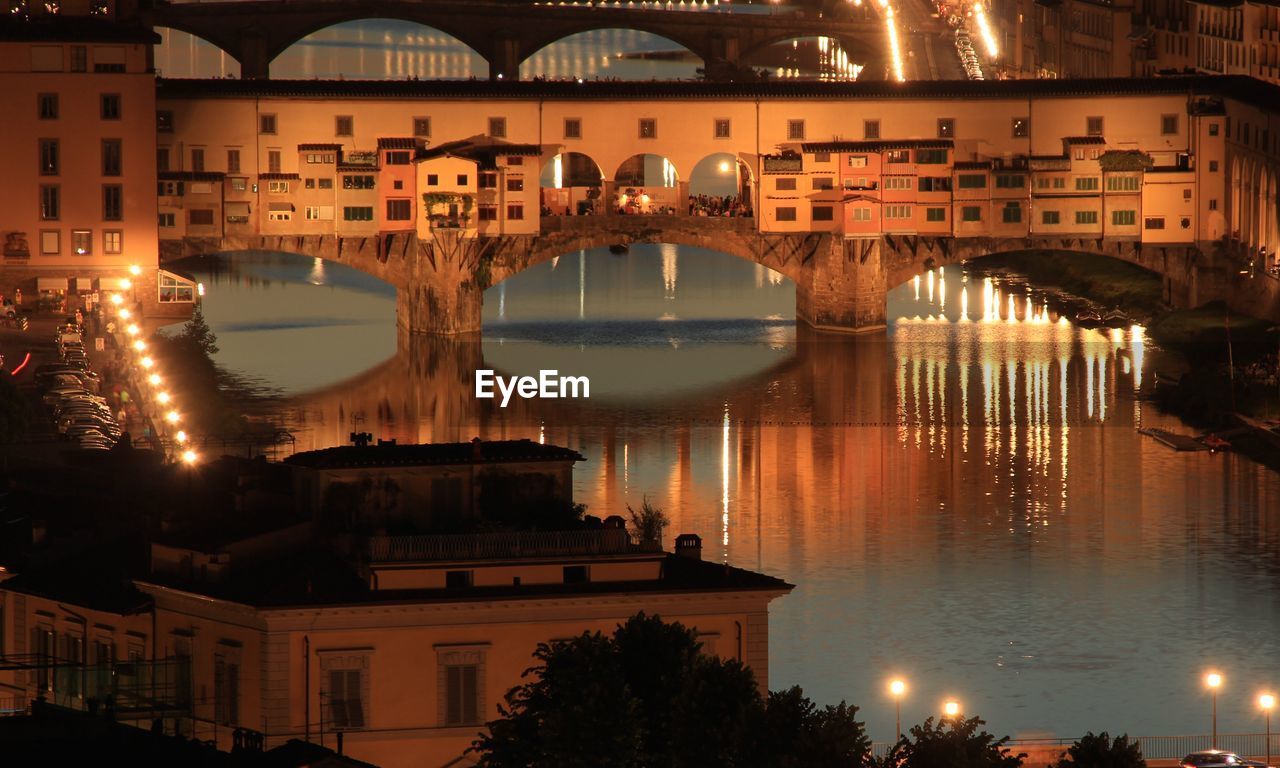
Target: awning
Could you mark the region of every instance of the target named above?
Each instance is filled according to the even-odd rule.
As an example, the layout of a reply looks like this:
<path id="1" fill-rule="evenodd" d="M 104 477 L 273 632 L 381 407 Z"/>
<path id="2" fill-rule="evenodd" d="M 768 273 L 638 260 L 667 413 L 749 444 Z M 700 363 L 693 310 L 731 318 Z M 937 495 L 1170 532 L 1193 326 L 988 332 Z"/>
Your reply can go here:
<path id="1" fill-rule="evenodd" d="M 271 202 L 269 205 L 269 211 L 287 211 L 291 212 L 295 210 L 293 203 Z"/>
<path id="2" fill-rule="evenodd" d="M 229 201 L 224 204 L 225 212 L 227 216 L 231 216 L 246 217 L 250 215 L 250 206 L 249 202 L 239 201 Z M 272 210 L 276 210 L 274 207 Z"/>
<path id="3" fill-rule="evenodd" d="M 127 278 L 115 277 L 100 277 L 98 280 L 98 289 L 104 291 L 119 291 L 126 290 L 126 282 Z"/>
<path id="4" fill-rule="evenodd" d="M 66 291 L 68 288 L 68 280 L 64 277 L 37 277 L 37 291 Z"/>
<path id="5" fill-rule="evenodd" d="M 94 290 L 93 285 L 93 279 L 88 277 L 77 277 L 75 280 L 75 288 L 76 292 L 91 292 Z"/>

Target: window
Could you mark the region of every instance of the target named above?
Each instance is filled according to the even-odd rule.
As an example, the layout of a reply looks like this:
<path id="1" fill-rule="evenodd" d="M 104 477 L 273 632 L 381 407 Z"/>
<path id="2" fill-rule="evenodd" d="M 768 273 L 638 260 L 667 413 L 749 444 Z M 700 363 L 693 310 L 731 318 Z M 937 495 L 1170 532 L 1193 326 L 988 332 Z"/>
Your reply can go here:
<path id="1" fill-rule="evenodd" d="M 1214 160 L 1209 160 L 1209 166 L 1208 170 L 1212 173 L 1218 171 L 1219 166 L 1218 161 Z"/>
<path id="2" fill-rule="evenodd" d="M 42 220 L 58 220 L 60 217 L 60 187 L 56 185 L 42 185 L 40 188 L 40 194 L 41 212 L 40 216 Z"/>
<path id="3" fill-rule="evenodd" d="M 158 214 L 158 226 L 163 228 L 168 227 L 170 228 L 176 226 L 175 219 L 175 214 L 171 212 L 162 212 Z"/>
<path id="4" fill-rule="evenodd" d="M 1136 222 L 1136 211 L 1132 210 L 1112 210 L 1111 224 L 1117 226 L 1133 226 Z"/>
<path id="5" fill-rule="evenodd" d="M 565 118 L 564 123 L 563 136 L 567 139 L 579 139 L 582 137 L 581 122 L 580 118 Z"/>
<path id="6" fill-rule="evenodd" d="M 483 171 L 478 174 L 478 189 L 496 189 L 497 185 L 498 173 L 491 171 Z"/>
<path id="7" fill-rule="evenodd" d="M 912 217 L 912 206 L 908 205 L 888 205 L 884 207 L 884 216 L 888 219 L 907 219 Z"/>
<path id="8" fill-rule="evenodd" d="M 793 119 L 787 121 L 787 138 L 790 140 L 801 140 L 805 139 L 805 121 L 801 119 Z"/>
<path id="9" fill-rule="evenodd" d="M 304 218 L 307 220 L 320 220 L 322 219 L 320 206 L 305 206 L 304 211 Z"/>
<path id="10" fill-rule="evenodd" d="M 1014 224 L 1021 223 L 1022 219 L 1022 208 L 1017 202 L 1007 202 L 1002 210 L 1002 222 L 1008 224 Z"/>
<path id="11" fill-rule="evenodd" d="M 51 120 L 58 119 L 59 115 L 59 101 L 57 93 L 42 93 L 38 95 L 38 119 L 43 120 Z"/>
<path id="12" fill-rule="evenodd" d="M 793 177 L 780 177 L 775 180 L 775 190 L 780 191 L 793 191 L 797 189 L 797 180 Z"/>
<path id="13" fill-rule="evenodd" d="M 958 177 L 958 187 L 961 189 L 985 189 L 987 186 L 987 178 L 985 174 L 960 174 Z"/>
<path id="14" fill-rule="evenodd" d="M 1212 211 L 1218 209 L 1218 199 L 1210 199 L 1208 202 L 1208 209 Z"/>
<path id="15" fill-rule="evenodd" d="M 214 223 L 213 209 L 188 209 L 188 224 L 195 226 L 212 226 Z"/>
<path id="16" fill-rule="evenodd" d="M 889 176 L 884 178 L 885 190 L 908 190 L 912 189 L 912 178 L 905 176 Z"/>
<path id="17" fill-rule="evenodd" d="M 977 206 L 963 206 L 961 209 L 961 220 L 964 222 L 978 222 L 982 220 L 981 211 L 981 207 Z"/>
<path id="18" fill-rule="evenodd" d="M 373 221 L 373 208 L 370 206 L 348 206 L 343 208 L 343 217 L 345 221 Z"/>
<path id="19" fill-rule="evenodd" d="M 834 179 L 831 177 L 820 176 L 812 178 L 812 188 L 815 190 L 834 190 Z"/>
<path id="20" fill-rule="evenodd" d="M 834 221 L 834 208 L 829 205 L 813 205 L 811 212 L 811 219 L 814 221 Z"/>
<path id="21" fill-rule="evenodd" d="M 1208 136 L 1215 137 L 1219 135 L 1219 124 L 1215 123 L 1210 123 L 1208 127 Z"/>
<path id="22" fill-rule="evenodd" d="M 431 134 L 431 121 L 430 117 L 413 117 L 413 135 L 416 137 L 429 137 Z"/>
<path id="23" fill-rule="evenodd" d="M 586 583 L 590 582 L 589 571 L 589 567 L 585 565 L 575 565 L 573 566 L 564 566 L 562 571 L 563 575 L 563 582 L 567 584 Z"/>
<path id="24" fill-rule="evenodd" d="M 507 134 L 507 126 L 505 117 L 490 117 L 488 120 L 488 135 L 495 138 L 505 138 Z"/>
<path id="25" fill-rule="evenodd" d="M 952 190 L 952 179 L 949 177 L 921 177 L 918 181 L 918 190 L 924 192 L 948 192 Z"/>
<path id="26" fill-rule="evenodd" d="M 329 669 L 327 677 L 327 700 L 329 711 L 329 723 L 332 728 L 339 730 L 359 729 L 365 726 L 365 708 L 363 700 L 364 669 Z"/>
<path id="27" fill-rule="evenodd" d="M 318 189 L 325 190 L 329 190 L 333 189 L 333 178 L 319 178 L 317 181 L 318 185 Z"/>
<path id="28" fill-rule="evenodd" d="M 904 149 L 900 149 L 898 150 L 891 150 L 887 153 L 886 162 L 892 164 L 910 163 L 910 150 Z"/>
<path id="29" fill-rule="evenodd" d="M 1109 176 L 1106 181 L 1106 187 L 1108 191 L 1137 191 L 1140 186 L 1140 181 L 1138 177 L 1134 176 Z"/>
<path id="30" fill-rule="evenodd" d="M 71 240 L 72 252 L 77 255 L 90 255 L 92 252 L 92 230 L 72 230 L 71 235 Z"/>
<path id="31" fill-rule="evenodd" d="M 1086 136 L 1103 136 L 1103 118 L 1100 116 L 1088 116 L 1086 119 Z"/>
<path id="32" fill-rule="evenodd" d="M 353 130 L 354 118 L 350 115 L 340 115 L 335 117 L 335 136 L 342 137 L 348 137 L 353 135 Z"/>
<path id="33" fill-rule="evenodd" d="M 101 119 L 106 120 L 119 120 L 121 117 L 121 96 L 118 94 L 102 94 L 100 100 L 100 105 Z"/>
<path id="34" fill-rule="evenodd" d="M 523 214 L 524 208 L 523 204 L 507 204 L 507 219 L 516 221 L 523 220 L 524 216 Z"/>
<path id="35" fill-rule="evenodd" d="M 1098 211 L 1075 211 L 1075 223 L 1078 225 L 1083 225 L 1098 224 Z"/>
<path id="36" fill-rule="evenodd" d="M 59 156 L 59 141 L 55 139 L 40 139 L 38 143 L 39 147 L 39 174 L 43 176 L 55 176 L 59 174 L 60 167 Z"/>
<path id="37" fill-rule="evenodd" d="M 202 172 L 205 170 L 204 155 L 204 148 L 191 148 L 191 170 L 194 172 Z"/>
<path id="38" fill-rule="evenodd" d="M 404 181 L 397 179 L 393 181 L 393 190 L 404 190 Z"/>
<path id="39" fill-rule="evenodd" d="M 879 120 L 864 120 L 864 139 L 879 139 L 881 136 L 881 125 Z"/>
<path id="40" fill-rule="evenodd" d="M 1042 224 L 1049 225 L 1056 225 L 1060 223 L 1060 211 L 1042 211 Z"/>
<path id="41" fill-rule="evenodd" d="M 335 163 L 336 153 L 328 152 L 312 152 L 305 155 L 306 164 L 330 164 Z"/>
<path id="42" fill-rule="evenodd" d="M 867 222 L 871 220 L 871 209 L 868 207 L 858 207 L 853 209 L 853 220 L 860 222 Z"/>
<path id="43" fill-rule="evenodd" d="M 731 123 L 729 119 L 714 119 L 714 138 L 719 139 L 727 139 L 731 137 Z"/>
<path id="44" fill-rule="evenodd" d="M 1148 230 L 1161 230 L 1165 229 L 1165 217 L 1146 217 L 1144 220 L 1144 228 Z"/>
<path id="45" fill-rule="evenodd" d="M 215 718 L 218 723 L 224 725 L 233 725 L 238 723 L 239 686 L 239 664 L 231 661 L 224 655 L 215 655 L 214 672 L 214 690 Z"/>
<path id="46" fill-rule="evenodd" d="M 173 132 L 174 128 L 174 116 L 172 111 L 168 110 L 161 110 L 157 112 L 157 131 L 169 133 Z"/>
<path id="47" fill-rule="evenodd" d="M 1021 174 L 997 174 L 995 177 L 995 187 L 998 189 L 1024 189 L 1026 186 L 1026 177 Z"/>
<path id="48" fill-rule="evenodd" d="M 290 190 L 290 182 L 281 180 L 271 180 L 268 184 L 268 192 L 272 194 L 287 194 Z"/>
<path id="49" fill-rule="evenodd" d="M 82 45 L 74 45 L 70 47 L 70 68 L 72 72 L 87 72 L 87 48 Z"/>
<path id="50" fill-rule="evenodd" d="M 1099 181 L 1097 177 L 1079 177 L 1075 179 L 1075 189 L 1078 191 L 1093 191 L 1099 189 Z"/>
<path id="51" fill-rule="evenodd" d="M 1025 117 L 1016 117 L 1012 119 L 1012 137 L 1017 138 L 1025 138 L 1029 136 L 1029 118 Z"/>
<path id="52" fill-rule="evenodd" d="M 640 118 L 638 122 L 638 134 L 640 139 L 657 139 L 656 119 L 652 118 Z"/>
<path id="53" fill-rule="evenodd" d="M 955 118 L 938 118 L 937 123 L 937 134 L 939 138 L 953 138 L 955 135 Z"/>
<path id="54" fill-rule="evenodd" d="M 516 166 L 523 165 L 523 157 L 519 156 L 507 156 L 507 165 Z"/>
<path id="55" fill-rule="evenodd" d="M 940 207 L 927 207 L 925 210 L 925 219 L 929 222 L 942 222 L 946 221 L 946 208 Z"/>
<path id="56" fill-rule="evenodd" d="M 274 114 L 261 114 L 259 117 L 259 134 L 272 135 L 277 134 L 277 116 Z"/>
<path id="57" fill-rule="evenodd" d="M 1160 122 L 1162 135 L 1176 135 L 1178 132 L 1179 124 L 1178 115 L 1174 114 L 1161 115 Z"/>
<path id="58" fill-rule="evenodd" d="M 867 165 L 867 157 L 864 155 L 850 155 L 847 160 L 848 167 L 859 168 L 865 168 Z"/>
<path id="59" fill-rule="evenodd" d="M 55 255 L 60 253 L 60 232 L 57 230 L 42 230 L 40 233 L 40 251 L 42 255 Z"/>
<path id="60" fill-rule="evenodd" d="M 831 152 L 814 152 L 814 162 L 825 164 L 831 162 Z"/>
<path id="61" fill-rule="evenodd" d="M 446 700 L 445 725 L 455 726 L 479 724 L 477 689 L 478 667 L 474 665 L 453 665 L 445 668 L 446 686 Z"/>
<path id="62" fill-rule="evenodd" d="M 375 185 L 375 178 L 371 175 L 343 175 L 343 189 L 374 189 Z M 428 183 L 432 183 L 430 179 Z"/>
<path id="63" fill-rule="evenodd" d="M 122 245 L 123 233 L 119 230 L 104 230 L 103 235 L 103 252 L 107 254 L 118 254 L 122 253 Z"/>
<path id="64" fill-rule="evenodd" d="M 103 185 L 103 219 L 107 221 L 119 221 L 123 219 L 122 201 L 123 197 L 122 192 L 122 186 L 117 184 Z"/>
<path id="65" fill-rule="evenodd" d="M 439 186 L 439 178 L 438 174 L 428 174 L 426 178 L 426 186 Z"/>
<path id="66" fill-rule="evenodd" d="M 456 178 L 457 186 L 464 187 L 468 185 L 469 181 L 469 174 L 458 174 Z"/>
<path id="67" fill-rule="evenodd" d="M 385 161 L 387 165 L 409 165 L 411 161 L 411 153 L 407 150 L 397 150 L 395 151 L 389 151 L 385 153 Z"/>
<path id="68" fill-rule="evenodd" d="M 280 150 L 268 150 L 268 173 L 281 173 L 281 154 Z"/>
<path id="69" fill-rule="evenodd" d="M 274 222 L 288 222 L 292 220 L 293 208 L 292 204 L 281 204 L 283 207 L 269 209 L 268 214 L 268 220 Z"/>
<path id="70" fill-rule="evenodd" d="M 406 221 L 411 220 L 412 216 L 410 200 L 406 199 L 388 199 L 386 202 L 386 218 L 390 221 Z"/>
<path id="71" fill-rule="evenodd" d="M 480 204 L 478 207 L 478 221 L 496 221 L 498 218 L 498 212 L 497 205 L 493 204 Z"/>
<path id="72" fill-rule="evenodd" d="M 514 177 L 508 177 L 506 181 L 506 190 L 509 192 L 520 192 L 524 191 L 524 184 L 523 177 L 516 176 Z"/>
<path id="73" fill-rule="evenodd" d="M 916 162 L 920 164 L 945 164 L 947 161 L 947 149 L 921 149 L 917 151 Z"/>
<path id="74" fill-rule="evenodd" d="M 797 220 L 797 209 L 793 206 L 787 206 L 785 207 L 778 207 L 776 210 L 776 220 L 780 222 L 793 222 Z"/>
<path id="75" fill-rule="evenodd" d="M 192 281 L 186 280 L 165 272 L 161 272 L 158 277 L 158 300 L 162 303 L 193 303 L 195 298 L 196 286 Z"/>

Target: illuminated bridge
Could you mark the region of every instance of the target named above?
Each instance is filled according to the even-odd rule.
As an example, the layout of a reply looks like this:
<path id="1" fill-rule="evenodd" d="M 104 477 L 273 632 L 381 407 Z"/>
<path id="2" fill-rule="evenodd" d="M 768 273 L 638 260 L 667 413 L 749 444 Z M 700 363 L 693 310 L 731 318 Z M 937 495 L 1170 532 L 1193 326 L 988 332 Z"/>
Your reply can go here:
<path id="1" fill-rule="evenodd" d="M 712 71 L 752 64 L 753 58 L 773 44 L 797 38 L 826 37 L 835 39 L 854 61 L 864 64 L 868 79 L 884 77 L 884 24 L 872 15 L 855 18 L 823 17 L 814 12 L 771 15 L 667 10 L 630 3 L 626 5 L 543 5 L 485 0 L 248 0 L 189 3 L 158 2 L 139 13 L 145 23 L 191 34 L 214 45 L 239 61 L 242 78 L 268 78 L 272 61 L 292 45 L 318 30 L 340 23 L 373 18 L 384 18 L 423 24 L 450 35 L 472 48 L 489 63 L 490 78 L 518 79 L 520 64 L 548 45 L 579 33 L 602 29 L 630 29 L 658 35 L 687 48 Z"/>

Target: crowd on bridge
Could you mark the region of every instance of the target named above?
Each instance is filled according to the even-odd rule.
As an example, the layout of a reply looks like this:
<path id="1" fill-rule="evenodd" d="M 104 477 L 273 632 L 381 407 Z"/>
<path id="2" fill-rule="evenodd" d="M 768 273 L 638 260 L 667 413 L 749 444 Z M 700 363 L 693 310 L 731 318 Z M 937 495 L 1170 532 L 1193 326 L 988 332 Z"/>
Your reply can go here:
<path id="1" fill-rule="evenodd" d="M 752 212 L 749 202 L 745 201 L 739 196 L 690 195 L 688 199 L 688 215 L 693 216 L 736 217 L 752 217 Z"/>
<path id="2" fill-rule="evenodd" d="M 1280 386 L 1280 355 L 1272 353 L 1242 367 L 1248 384 L 1257 385 L 1273 391 Z"/>

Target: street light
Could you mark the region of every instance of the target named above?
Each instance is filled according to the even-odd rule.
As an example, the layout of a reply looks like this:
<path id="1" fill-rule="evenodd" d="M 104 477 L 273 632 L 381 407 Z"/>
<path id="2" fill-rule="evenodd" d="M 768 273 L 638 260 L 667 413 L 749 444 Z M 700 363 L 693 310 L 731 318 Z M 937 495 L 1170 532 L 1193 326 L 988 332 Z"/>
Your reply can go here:
<path id="1" fill-rule="evenodd" d="M 1263 693 L 1258 698 L 1259 707 L 1264 711 L 1265 725 L 1265 751 L 1266 755 L 1265 760 L 1266 765 L 1270 766 L 1271 760 L 1271 748 L 1270 741 L 1271 737 L 1270 724 L 1270 717 L 1272 709 L 1275 707 L 1276 701 L 1275 696 L 1269 693 Z"/>
<path id="2" fill-rule="evenodd" d="M 944 718 L 957 718 L 961 711 L 959 702 L 953 700 L 949 700 L 944 703 L 943 708 Z"/>
<path id="3" fill-rule="evenodd" d="M 900 679 L 893 679 L 889 684 L 889 692 L 894 697 L 895 703 L 895 740 L 900 738 L 902 734 L 901 723 L 901 701 L 906 689 L 906 685 L 904 681 Z"/>
<path id="4" fill-rule="evenodd" d="M 1212 712 L 1212 725 L 1211 748 L 1216 750 L 1217 746 L 1217 729 L 1216 702 L 1217 692 L 1223 681 L 1222 675 L 1215 672 L 1211 672 L 1205 676 L 1205 684 L 1211 690 Z"/>

